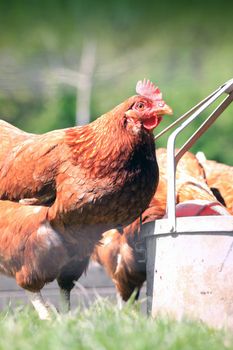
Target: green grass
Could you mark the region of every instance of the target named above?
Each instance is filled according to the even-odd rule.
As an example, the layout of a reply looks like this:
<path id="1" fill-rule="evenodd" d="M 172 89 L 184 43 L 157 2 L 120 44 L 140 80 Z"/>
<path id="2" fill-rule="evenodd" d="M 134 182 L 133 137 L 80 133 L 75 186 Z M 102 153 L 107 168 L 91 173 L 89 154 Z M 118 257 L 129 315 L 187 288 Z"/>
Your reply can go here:
<path id="1" fill-rule="evenodd" d="M 61 316 L 55 315 L 53 321 L 40 321 L 34 311 L 30 307 L 24 308 L 20 307 L 15 310 L 8 309 L 0 314 L 0 350 L 20 350 L 39 349 L 43 350 L 82 349 L 90 349 L 101 350 L 106 349 L 113 350 L 117 349 L 138 350 L 146 349 L 167 350 L 174 349 L 178 350 L 205 349 L 217 350 L 226 349 L 233 349 L 233 338 L 229 331 L 216 331 L 200 323 L 188 321 L 177 322 L 163 319 L 153 320 L 141 314 L 136 306 L 129 305 L 120 311 L 107 300 L 99 300 L 92 305 L 89 309 L 83 310 L 76 310 L 70 315 Z"/>

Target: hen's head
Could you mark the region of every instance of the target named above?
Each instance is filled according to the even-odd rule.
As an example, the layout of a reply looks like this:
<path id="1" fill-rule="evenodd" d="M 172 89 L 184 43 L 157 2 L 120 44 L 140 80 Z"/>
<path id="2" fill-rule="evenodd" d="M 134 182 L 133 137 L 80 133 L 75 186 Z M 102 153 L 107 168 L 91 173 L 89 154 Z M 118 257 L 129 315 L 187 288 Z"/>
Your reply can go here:
<path id="1" fill-rule="evenodd" d="M 163 115 L 167 114 L 171 115 L 173 112 L 171 108 L 164 102 L 162 98 L 162 94 L 158 87 L 148 80 L 143 79 L 145 80 L 137 82 L 136 89 L 137 95 L 133 96 L 127 101 L 130 102 L 130 106 L 125 113 L 125 118 L 124 123 L 130 127 L 134 126 L 134 130 L 143 126 L 146 130 L 150 131 L 159 125 L 162 119 Z"/>

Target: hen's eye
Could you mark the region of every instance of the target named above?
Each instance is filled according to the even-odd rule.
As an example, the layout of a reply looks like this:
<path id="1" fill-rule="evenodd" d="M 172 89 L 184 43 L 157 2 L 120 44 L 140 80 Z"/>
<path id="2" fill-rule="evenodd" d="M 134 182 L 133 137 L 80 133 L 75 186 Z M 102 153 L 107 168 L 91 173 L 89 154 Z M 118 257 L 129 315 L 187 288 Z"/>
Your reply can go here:
<path id="1" fill-rule="evenodd" d="M 143 102 L 139 102 L 136 104 L 136 108 L 141 110 L 144 109 L 145 105 Z"/>

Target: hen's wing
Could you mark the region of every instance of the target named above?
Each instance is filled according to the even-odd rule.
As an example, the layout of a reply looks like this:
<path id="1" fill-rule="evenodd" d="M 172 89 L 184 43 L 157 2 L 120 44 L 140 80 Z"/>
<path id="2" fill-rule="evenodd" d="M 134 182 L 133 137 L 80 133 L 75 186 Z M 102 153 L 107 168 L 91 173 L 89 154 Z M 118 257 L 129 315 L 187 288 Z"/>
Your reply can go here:
<path id="1" fill-rule="evenodd" d="M 52 132 L 42 135 L 37 135 L 25 133 L 5 122 L 0 122 L 0 129 L 3 136 L 0 142 L 0 199 L 19 200 L 25 198 L 33 198 L 29 204 L 46 204 L 54 200 L 55 194 L 55 177 L 57 169 L 62 158 L 61 146 L 63 139 L 64 131 L 58 131 Z"/>

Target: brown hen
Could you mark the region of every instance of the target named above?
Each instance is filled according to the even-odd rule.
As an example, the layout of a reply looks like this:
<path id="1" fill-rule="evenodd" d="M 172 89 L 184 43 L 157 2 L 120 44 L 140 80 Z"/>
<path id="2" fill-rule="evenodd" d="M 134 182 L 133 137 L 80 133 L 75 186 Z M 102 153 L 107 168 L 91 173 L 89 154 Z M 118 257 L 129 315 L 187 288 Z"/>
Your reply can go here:
<path id="1" fill-rule="evenodd" d="M 0 224 L 1 228 L 0 237 L 0 271 L 15 277 L 18 284 L 22 287 L 38 294 L 32 297 L 34 305 L 42 304 L 40 291 L 44 284 L 56 278 L 67 304 L 69 301 L 69 294 L 75 282 L 86 268 L 94 247 L 104 231 L 122 225 L 127 225 L 138 217 L 148 205 L 156 189 L 158 181 L 158 166 L 156 161 L 154 141 L 152 131 L 159 123 L 165 113 L 171 114 L 171 109 L 163 101 L 160 91 L 149 80 L 137 83 L 137 95 L 130 98 L 90 124 L 85 126 L 53 131 L 42 135 L 28 134 L 4 122 L 0 123 L 0 131 L 3 136 L 0 154 L 0 213 Z M 46 314 L 44 306 L 41 314 Z M 20 201 L 15 203 L 9 201 Z"/>

